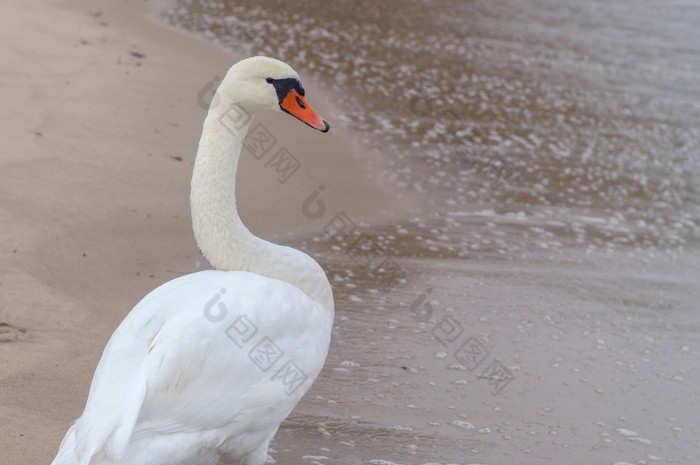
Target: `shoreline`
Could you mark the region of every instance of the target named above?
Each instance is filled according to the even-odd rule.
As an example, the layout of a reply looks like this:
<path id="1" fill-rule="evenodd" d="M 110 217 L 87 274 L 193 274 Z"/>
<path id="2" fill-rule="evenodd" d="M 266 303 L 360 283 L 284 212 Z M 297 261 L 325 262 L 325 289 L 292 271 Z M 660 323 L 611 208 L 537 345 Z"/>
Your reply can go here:
<path id="1" fill-rule="evenodd" d="M 3 153 L 0 166 L 0 264 L 0 321 L 9 325 L 3 334 L 11 341 L 0 344 L 1 446 L 7 464 L 50 463 L 70 423 L 81 414 L 97 361 L 109 336 L 131 308 L 151 290 L 178 275 L 210 267 L 196 249 L 189 218 L 189 181 L 205 110 L 197 101 L 197 94 L 238 59 L 208 43 L 151 21 L 152 8 L 145 3 L 114 4 L 108 1 L 75 0 L 31 5 L 13 0 L 5 9 L 0 40 L 7 84 L 3 91 Z M 358 220 L 395 211 L 385 192 L 369 182 L 355 156 L 348 136 L 341 133 L 317 134 L 285 115 L 259 116 L 258 123 L 274 132 L 280 148 L 285 148 L 300 160 L 303 168 L 282 183 L 264 160 L 243 157 L 238 185 L 240 213 L 251 231 L 276 242 L 291 244 L 322 231 L 324 219 L 311 220 L 299 210 L 303 201 L 322 184 L 326 205 L 338 205 Z M 309 83 L 310 103 L 332 122 L 331 107 Z M 304 78 L 303 64 L 292 64 Z"/>
<path id="2" fill-rule="evenodd" d="M 659 96 L 636 101 L 637 77 L 662 55 L 668 82 L 683 83 L 697 63 L 675 31 L 691 33 L 700 9 L 691 8 L 676 17 L 663 17 L 625 1 L 614 8 L 626 17 L 604 14 L 603 4 L 582 5 L 576 13 L 552 0 L 516 7 L 515 3 L 477 5 L 499 41 L 461 24 L 458 18 L 414 1 L 392 28 L 356 29 L 368 10 L 334 15 L 348 4 L 321 5 L 311 22 L 280 20 L 300 13 L 275 9 L 276 3 L 237 2 L 214 18 L 240 17 L 242 29 L 266 49 L 301 58 L 307 39 L 327 35 L 323 57 L 289 60 L 302 75 L 312 104 L 333 126 L 322 135 L 283 115 L 267 114 L 252 125 L 273 132 L 277 144 L 259 157 L 243 155 L 239 191 L 241 213 L 253 233 L 307 251 L 323 265 L 333 286 L 337 314 L 325 369 L 276 434 L 269 454 L 279 463 L 358 464 L 519 464 L 526 457 L 546 457 L 548 462 L 613 463 L 686 462 L 698 458 L 695 386 L 700 384 L 697 312 L 700 253 L 692 177 L 699 173 L 689 157 L 698 139 L 696 110 Z M 0 152 L 0 442 L 5 464 L 49 464 L 70 423 L 80 415 L 97 362 L 109 336 L 136 303 L 162 282 L 209 267 L 194 244 L 189 218 L 189 182 L 209 92 L 236 57 L 193 35 L 150 22 L 148 1 L 66 0 L 33 3 L 10 0 L 0 20 L 0 58 L 3 64 Z M 516 175 L 489 179 L 488 164 L 458 164 L 434 118 L 451 110 L 461 123 L 498 124 L 496 132 L 476 132 L 472 136 L 497 141 L 494 150 Z M 392 60 L 362 69 L 332 56 L 355 38 L 366 42 L 346 57 L 385 55 L 384 38 L 406 51 L 417 72 L 392 77 Z M 379 92 L 410 108 L 407 90 L 435 77 L 439 88 L 424 112 L 401 113 L 385 99 L 369 101 L 359 93 L 340 94 L 355 70 L 361 80 L 347 90 Z M 342 211 L 356 224 L 361 242 L 321 236 L 325 226 Z M 283 148 L 302 165 L 284 180 L 269 162 Z M 404 276 L 397 283 L 375 272 L 391 258 Z M 557 87 L 577 56 L 591 58 L 575 63 L 580 85 Z M 597 93 L 604 77 L 619 79 L 619 95 Z M 374 140 L 393 133 L 377 153 L 352 144 Z M 399 138 L 425 157 L 386 149 Z M 637 23 L 650 27 L 621 37 L 611 32 Z M 554 79 L 535 81 L 539 62 Z M 400 199 L 374 201 L 374 194 L 385 191 Z M 284 37 L 255 32 L 264 23 Z M 381 3 L 385 11 L 399 11 L 402 2 Z M 668 41 L 652 37 L 648 31 L 669 31 Z M 473 5 L 461 5 L 456 11 L 469 15 Z M 581 31 L 564 44 L 557 37 Z M 445 34 L 454 19 L 454 37 Z M 346 131 L 344 125 L 369 133 Z"/>

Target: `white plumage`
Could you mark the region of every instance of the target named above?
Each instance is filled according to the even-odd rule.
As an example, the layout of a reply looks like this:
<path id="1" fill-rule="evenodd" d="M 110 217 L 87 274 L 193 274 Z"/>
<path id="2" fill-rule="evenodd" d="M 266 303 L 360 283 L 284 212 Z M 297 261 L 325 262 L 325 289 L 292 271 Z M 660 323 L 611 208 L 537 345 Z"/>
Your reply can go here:
<path id="1" fill-rule="evenodd" d="M 170 281 L 151 292 L 127 315 L 110 339 L 95 372 L 85 410 L 68 431 L 52 465 L 207 465 L 224 464 L 260 465 L 265 462 L 268 445 L 280 425 L 322 370 L 329 344 L 334 312 L 331 288 L 319 264 L 300 251 L 266 242 L 252 235 L 240 221 L 235 208 L 235 175 L 242 142 L 250 120 L 234 128 L 223 125 L 221 115 L 233 106 L 251 115 L 261 110 L 279 110 L 282 97 L 268 79 L 298 79 L 296 74 L 287 64 L 269 58 L 255 57 L 235 64 L 223 80 L 205 122 L 192 181 L 192 212 L 195 235 L 204 255 L 219 269 L 199 272 Z M 287 111 L 308 123 L 309 112 L 300 115 Z"/>

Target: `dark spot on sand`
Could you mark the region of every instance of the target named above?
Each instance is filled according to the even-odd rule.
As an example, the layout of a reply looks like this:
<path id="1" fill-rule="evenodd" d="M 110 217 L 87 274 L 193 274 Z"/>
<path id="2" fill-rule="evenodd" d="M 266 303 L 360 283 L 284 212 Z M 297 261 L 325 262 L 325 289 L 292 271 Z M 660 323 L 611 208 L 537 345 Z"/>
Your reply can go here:
<path id="1" fill-rule="evenodd" d="M 18 339 L 26 332 L 26 330 L 14 326 L 8 323 L 4 322 L 0 322 L 0 343 L 5 343 L 12 342 Z"/>

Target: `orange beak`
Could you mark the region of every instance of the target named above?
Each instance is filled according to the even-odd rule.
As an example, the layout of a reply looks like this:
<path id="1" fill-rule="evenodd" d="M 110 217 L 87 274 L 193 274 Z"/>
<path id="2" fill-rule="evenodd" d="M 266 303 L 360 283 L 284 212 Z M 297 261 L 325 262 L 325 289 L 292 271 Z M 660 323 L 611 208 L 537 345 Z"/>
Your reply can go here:
<path id="1" fill-rule="evenodd" d="M 313 128 L 325 133 L 329 131 L 330 126 L 324 119 L 309 106 L 302 95 L 295 89 L 291 89 L 280 104 L 282 110 L 297 118 Z"/>

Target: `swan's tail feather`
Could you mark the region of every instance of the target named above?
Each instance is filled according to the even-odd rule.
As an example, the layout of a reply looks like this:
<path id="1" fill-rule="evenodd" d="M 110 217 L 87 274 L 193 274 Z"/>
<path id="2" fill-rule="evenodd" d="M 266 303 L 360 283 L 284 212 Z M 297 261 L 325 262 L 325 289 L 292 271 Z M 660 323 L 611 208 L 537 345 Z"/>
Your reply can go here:
<path id="1" fill-rule="evenodd" d="M 76 453 L 76 437 L 75 432 L 76 426 L 75 422 L 69 429 L 61 443 L 58 452 L 51 465 L 82 465 Z"/>
<path id="2" fill-rule="evenodd" d="M 70 427 L 60 445 L 58 452 L 51 465 L 93 465 L 94 451 L 87 448 L 85 444 L 81 444 L 78 440 L 80 433 L 80 418 Z"/>

